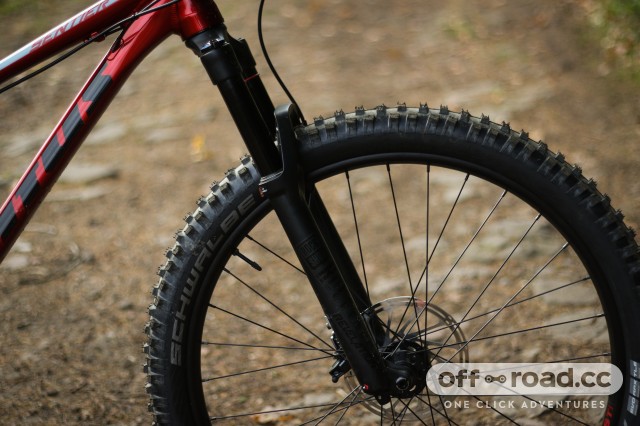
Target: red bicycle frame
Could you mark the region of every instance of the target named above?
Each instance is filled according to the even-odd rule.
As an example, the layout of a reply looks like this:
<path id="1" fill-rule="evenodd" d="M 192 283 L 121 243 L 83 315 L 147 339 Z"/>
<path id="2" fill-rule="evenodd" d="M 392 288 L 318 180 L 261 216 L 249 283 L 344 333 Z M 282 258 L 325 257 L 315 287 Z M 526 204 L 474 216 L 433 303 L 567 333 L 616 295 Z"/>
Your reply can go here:
<path id="1" fill-rule="evenodd" d="M 33 214 L 91 130 L 129 76 L 146 55 L 169 35 L 177 34 L 186 39 L 208 28 L 221 24 L 224 20 L 212 0 L 182 0 L 174 4 L 167 0 L 161 0 L 153 4 L 153 8 L 161 8 L 151 13 L 144 14 L 123 25 L 124 29 L 87 81 L 36 155 L 27 170 L 0 209 L 0 262 L 4 258 Z M 99 34 L 106 29 L 139 12 L 149 4 L 150 0 L 101 0 L 23 47 L 0 62 L 0 83 L 5 82 L 35 65 L 71 47 Z"/>

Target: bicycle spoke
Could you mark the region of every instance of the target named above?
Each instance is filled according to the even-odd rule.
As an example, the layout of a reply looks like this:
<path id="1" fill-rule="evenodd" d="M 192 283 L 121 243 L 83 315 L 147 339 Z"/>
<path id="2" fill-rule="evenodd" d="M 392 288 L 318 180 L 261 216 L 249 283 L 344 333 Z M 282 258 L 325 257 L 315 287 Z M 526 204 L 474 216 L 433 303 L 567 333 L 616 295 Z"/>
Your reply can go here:
<path id="1" fill-rule="evenodd" d="M 283 262 L 302 274 L 306 276 L 306 273 L 300 268 L 277 253 L 260 242 L 253 238 L 249 235 L 245 237 L 250 241 L 254 243 L 263 249 Z"/>
<path id="2" fill-rule="evenodd" d="M 268 345 L 246 344 L 239 343 L 217 342 L 213 342 L 203 341 L 201 344 L 204 346 L 210 346 L 233 347 L 256 348 L 264 349 L 285 350 L 309 351 L 313 351 L 327 353 L 319 349 L 304 347 L 283 346 L 273 345 Z"/>
<path id="3" fill-rule="evenodd" d="M 394 425 L 396 422 L 397 417 L 395 412 L 394 405 L 395 404 L 391 403 L 390 404 L 391 417 Z"/>
<path id="4" fill-rule="evenodd" d="M 335 410 L 333 414 L 337 413 L 342 412 L 341 416 L 336 423 L 337 425 L 341 421 L 343 417 L 349 409 L 355 406 L 361 405 L 367 402 L 370 402 L 376 400 L 371 396 L 361 400 L 353 400 L 345 405 Z M 319 420 L 323 416 L 319 416 L 315 418 L 300 424 L 299 426 L 303 426 Z"/>
<path id="5" fill-rule="evenodd" d="M 430 221 L 430 182 L 431 166 L 429 163 L 426 168 L 426 207 L 425 220 L 426 224 L 425 249 L 425 268 L 423 274 L 425 278 L 425 295 L 424 299 L 425 301 L 429 300 L 428 294 L 429 292 L 429 243 Z M 425 332 L 428 328 L 428 311 L 424 317 L 424 326 Z M 421 344 L 426 348 L 426 331 L 425 333 L 425 337 Z M 422 275 L 418 280 L 417 286 L 419 287 L 422 280 Z"/>
<path id="6" fill-rule="evenodd" d="M 352 399 L 351 404 L 350 404 L 343 410 L 341 415 L 335 423 L 335 425 L 338 425 L 342 420 L 346 414 L 349 409 L 354 406 L 357 405 L 357 399 L 360 395 L 362 392 L 362 387 L 358 386 L 358 392 L 356 393 Z"/>
<path id="7" fill-rule="evenodd" d="M 354 402 L 362 391 L 362 387 L 359 386 L 355 388 L 348 394 L 339 402 L 334 405 L 329 411 L 322 416 L 318 418 L 313 419 L 303 424 L 310 423 L 314 421 L 317 423 L 313 424 L 316 426 L 323 422 L 327 418 L 338 411 L 338 407 L 339 409 L 349 397 L 357 391 L 357 392 L 353 397 L 350 403 L 342 409 L 341 408 L 342 414 L 339 420 L 338 418 L 337 424 L 344 415 L 349 408 L 354 405 Z"/>
<path id="8" fill-rule="evenodd" d="M 484 287 L 477 297 L 466 311 L 461 321 L 465 320 L 471 311 L 476 305 L 492 284 L 516 251 L 517 250 L 533 228 L 542 215 L 538 214 L 533 221 L 524 234 L 516 244 L 510 252 L 494 274 Z M 446 338 L 445 344 L 451 339 L 457 330 L 458 330 L 459 326 L 456 326 L 447 339 Z"/>
<path id="9" fill-rule="evenodd" d="M 254 321 L 242 316 L 210 303 L 209 307 L 220 311 L 241 320 L 258 327 L 266 330 L 303 345 L 313 349 L 327 354 L 332 357 L 333 353 L 323 349 L 318 348 L 308 343 L 302 341 L 293 337 L 280 332 L 264 325 L 258 323 Z"/>
<path id="10" fill-rule="evenodd" d="M 444 413 L 439 410 L 431 404 L 429 399 L 429 402 L 424 401 L 420 396 L 421 395 L 416 395 L 416 399 L 417 399 L 423 403 L 423 404 L 428 406 L 434 411 L 441 416 L 451 425 L 460 426 L 456 422 L 451 419 L 446 412 L 446 408 L 442 402 L 442 397 L 438 396 L 440 401 L 442 405 L 443 410 L 445 411 Z M 432 420 L 434 417 L 432 412 L 432 414 Z M 435 425 L 435 421 L 434 419 L 434 423 Z"/>
<path id="11" fill-rule="evenodd" d="M 447 273 L 430 298 L 426 299 L 430 303 L 441 289 L 451 274 L 478 236 L 497 209 L 500 204 L 507 194 L 507 191 L 503 191 L 499 198 L 480 225 L 453 264 Z M 427 270 L 429 263 L 428 261 L 425 271 Z"/>
<path id="12" fill-rule="evenodd" d="M 414 415 L 417 421 L 426 426 L 428 426 L 420 417 L 420 416 L 413 411 L 410 407 L 411 402 L 415 399 L 413 398 L 409 399 L 409 403 L 405 403 L 402 399 L 399 399 L 399 402 L 404 405 L 405 409 L 405 413 L 407 411 Z"/>
<path id="13" fill-rule="evenodd" d="M 397 422 L 398 420 L 401 425 L 406 415 L 408 406 L 407 408 L 406 405 L 399 414 L 397 419 L 396 420 Z M 401 403 L 403 403 L 404 404 L 402 400 L 400 398 L 398 399 L 397 400 L 397 405 Z"/>
<path id="14" fill-rule="evenodd" d="M 239 372 L 224 375 L 202 379 L 203 384 L 204 383 L 227 378 L 235 377 L 243 375 L 257 373 L 276 369 L 318 361 L 328 359 L 334 357 L 330 355 L 309 359 L 291 362 L 260 368 Z"/>
<path id="15" fill-rule="evenodd" d="M 426 265 L 421 275 L 418 280 L 416 290 L 419 286 L 423 276 L 427 276 L 431 260 L 442 238 L 450 220 L 463 192 L 466 185 L 469 179 L 470 175 L 467 173 L 460 189 L 449 211 L 448 215 L 435 243 L 434 247 L 430 255 L 427 242 L 427 253 Z M 427 211 L 429 211 L 429 199 L 430 195 L 429 184 L 430 166 L 428 166 L 427 202 Z M 427 300 L 427 306 L 435 296 L 435 292 L 429 299 L 428 294 L 428 279 L 426 282 L 425 300 Z M 442 287 L 443 281 L 436 290 L 436 293 Z M 429 226 L 427 224 L 427 241 L 428 241 Z M 427 213 L 427 223 L 429 223 L 428 217 L 430 213 Z M 415 295 L 412 291 L 412 297 Z M 425 319 L 425 328 L 426 326 L 426 317 Z"/>
<path id="16" fill-rule="evenodd" d="M 583 361 L 589 359 L 608 357 L 611 357 L 611 352 L 603 352 L 595 354 L 576 357 L 560 359 L 552 360 L 545 360 L 545 363 L 561 363 L 577 361 Z M 437 359 L 443 362 L 448 361 L 443 357 L 437 355 Z M 534 362 L 531 364 L 535 364 L 538 362 Z"/>
<path id="17" fill-rule="evenodd" d="M 430 413 L 433 425 L 435 425 L 435 420 L 434 411 L 438 411 L 433 409 L 435 408 L 430 404 L 431 398 L 430 389 L 429 391 L 428 385 L 425 389 L 427 393 L 427 398 L 429 402 L 429 404 L 425 404 L 429 407 L 430 411 Z M 418 398 L 420 397 L 416 396 L 417 399 L 420 399 Z M 439 395 L 440 399 L 442 398 Z"/>
<path id="18" fill-rule="evenodd" d="M 560 250 L 559 250 L 532 276 L 516 293 L 512 295 L 502 307 L 490 318 L 481 326 L 467 342 L 452 355 L 450 359 L 451 359 L 466 347 L 468 343 L 473 341 L 475 337 L 479 335 L 485 328 L 489 326 L 502 311 L 520 294 L 563 252 L 568 247 L 568 243 L 565 243 Z"/>
<path id="19" fill-rule="evenodd" d="M 268 414 L 284 413 L 304 410 L 308 410 L 322 408 L 327 408 L 336 405 L 332 403 L 325 403 L 327 404 L 303 405 L 305 406 L 290 407 L 278 409 L 256 411 L 254 412 L 230 415 L 222 416 L 211 416 L 209 420 L 214 421 L 235 419 L 243 417 L 256 416 Z M 357 403 L 359 403 L 373 399 L 373 397 L 368 398 Z M 310 421 L 318 420 L 314 419 Z M 308 424 L 308 422 L 302 424 Z"/>
<path id="20" fill-rule="evenodd" d="M 524 329 L 497 334 L 489 336 L 477 337 L 475 339 L 458 342 L 450 344 L 445 343 L 441 346 L 429 349 L 439 349 L 458 346 L 458 345 L 468 343 L 474 343 L 486 340 L 513 335 L 535 331 L 558 326 L 565 325 L 588 320 L 600 318 L 606 316 L 602 313 L 586 317 L 563 321 L 551 324 L 543 325 Z"/>
<path id="21" fill-rule="evenodd" d="M 352 213 L 355 229 L 358 246 L 358 248 L 362 269 L 363 276 L 365 287 L 366 292 L 368 297 L 370 297 L 368 281 L 365 264 L 360 232 L 357 217 L 354 198 L 351 183 L 350 175 L 348 171 L 345 174 L 347 182 Z"/>
<path id="22" fill-rule="evenodd" d="M 388 179 L 392 197 L 396 221 L 402 250 L 411 297 L 411 301 L 413 301 L 418 288 L 417 286 L 414 288 L 411 276 L 410 268 L 402 229 L 401 222 L 393 180 L 391 174 L 391 168 L 389 164 L 386 165 Z M 404 319 L 410 307 L 413 306 L 416 317 L 420 317 L 417 313 L 417 308 L 414 303 L 411 303 L 406 306 L 402 316 L 399 322 L 399 326 L 404 323 Z M 417 324 L 419 330 L 420 328 L 419 320 L 417 321 L 413 324 Z M 399 330 L 396 329 L 396 335 Z"/>
<path id="23" fill-rule="evenodd" d="M 461 196 L 470 177 L 470 174 L 467 173 L 455 199 L 453 203 L 443 226 L 439 234 L 431 253 L 428 258 L 427 263 L 428 265 L 432 260 L 433 256 L 440 242 L 449 223 L 454 211 L 459 203 Z"/>
<path id="24" fill-rule="evenodd" d="M 225 268 L 224 271 L 231 276 L 238 282 L 255 294 L 289 319 L 299 326 L 305 331 L 314 337 L 325 345 L 329 350 L 333 350 L 333 346 L 328 343 L 323 339 L 285 311 L 251 286 L 232 272 Z"/>
<path id="25" fill-rule="evenodd" d="M 408 307 L 406 307 L 404 313 L 400 323 L 396 329 L 392 331 L 388 325 L 382 324 L 394 337 L 401 337 L 395 346 L 394 350 L 383 358 L 387 359 L 395 354 L 399 349 L 404 341 L 412 337 L 411 333 L 400 334 L 399 328 L 404 320 Z M 408 328 L 405 326 L 404 330 L 412 330 L 413 326 L 419 323 L 420 316 L 426 311 L 427 304 L 425 305 L 416 316 L 412 323 Z M 418 337 L 423 333 L 418 330 Z"/>
<path id="26" fill-rule="evenodd" d="M 506 309 L 537 298 L 569 287 L 590 280 L 588 276 L 574 281 L 549 290 L 519 300 L 509 304 L 503 308 Z M 468 322 L 478 319 L 496 312 L 502 308 L 498 307 L 489 311 L 479 314 L 475 316 L 469 317 L 462 321 L 458 322 L 451 323 L 450 325 L 461 325 Z M 431 328 L 427 330 L 426 329 L 427 333 L 435 333 L 449 328 L 449 326 L 444 326 L 435 329 Z"/>
<path id="27" fill-rule="evenodd" d="M 415 291 L 412 282 L 408 258 L 406 250 L 404 236 L 403 234 L 396 196 L 396 194 L 391 173 L 391 169 L 389 164 L 387 164 L 387 173 L 393 204 L 395 215 L 396 223 L 401 245 L 407 277 L 410 289 L 410 293 L 412 296 L 415 295 Z"/>

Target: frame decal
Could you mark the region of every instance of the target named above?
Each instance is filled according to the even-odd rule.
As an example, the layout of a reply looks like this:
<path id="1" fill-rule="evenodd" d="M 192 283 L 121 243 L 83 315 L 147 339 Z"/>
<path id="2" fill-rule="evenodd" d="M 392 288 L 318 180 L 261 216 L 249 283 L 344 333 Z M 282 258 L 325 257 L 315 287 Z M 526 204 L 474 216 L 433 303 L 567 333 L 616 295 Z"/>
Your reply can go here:
<path id="1" fill-rule="evenodd" d="M 0 214 L 0 247 L 1 249 L 14 231 L 15 226 L 25 217 L 27 210 L 35 209 L 38 205 L 33 201 L 38 190 L 47 187 L 55 169 L 68 155 L 67 151 L 71 148 L 65 142 L 76 135 L 88 121 L 97 100 L 110 86 L 113 78 L 105 73 L 106 63 L 98 73 L 78 100 L 35 161 L 35 165 L 25 177 L 23 182 L 11 199 L 11 204 Z"/>

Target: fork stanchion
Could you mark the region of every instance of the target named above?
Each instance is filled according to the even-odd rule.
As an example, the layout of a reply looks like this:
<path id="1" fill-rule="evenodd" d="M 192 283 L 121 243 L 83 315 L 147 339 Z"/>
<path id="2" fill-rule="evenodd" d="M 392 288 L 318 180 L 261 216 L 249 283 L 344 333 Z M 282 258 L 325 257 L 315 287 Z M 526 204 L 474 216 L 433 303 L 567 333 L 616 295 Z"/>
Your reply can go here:
<path id="1" fill-rule="evenodd" d="M 245 80 L 242 67 L 223 24 L 219 26 L 200 34 L 187 41 L 187 45 L 198 55 L 213 84 L 217 86 L 226 104 L 246 146 L 262 176 L 278 171 L 281 167 L 279 154 L 275 142 L 273 125 L 266 124 L 272 120 L 265 120 L 264 116 L 273 115 L 273 108 L 270 115 L 267 111 L 271 103 L 270 98 L 267 102 L 264 97 L 268 97 L 264 88 L 258 94 L 259 106 Z M 257 87 L 261 85 L 253 81 L 252 86 Z"/>

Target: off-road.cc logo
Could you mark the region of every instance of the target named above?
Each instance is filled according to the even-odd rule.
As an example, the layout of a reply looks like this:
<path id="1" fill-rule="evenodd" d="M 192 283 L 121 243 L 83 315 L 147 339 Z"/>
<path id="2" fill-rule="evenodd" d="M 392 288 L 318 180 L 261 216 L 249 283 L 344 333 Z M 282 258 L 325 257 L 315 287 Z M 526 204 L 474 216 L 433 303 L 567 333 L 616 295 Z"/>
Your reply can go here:
<path id="1" fill-rule="evenodd" d="M 622 373 L 617 366 L 607 363 L 471 363 L 467 364 L 441 363 L 433 366 L 427 373 L 427 385 L 434 394 L 451 396 L 474 395 L 611 395 L 621 388 L 623 381 Z"/>

